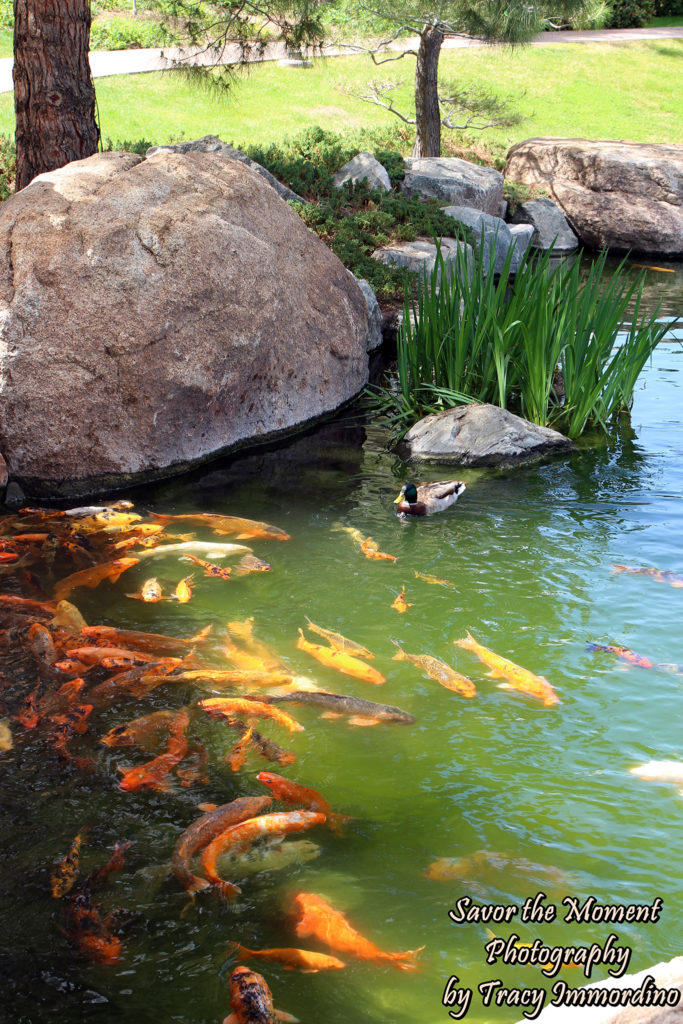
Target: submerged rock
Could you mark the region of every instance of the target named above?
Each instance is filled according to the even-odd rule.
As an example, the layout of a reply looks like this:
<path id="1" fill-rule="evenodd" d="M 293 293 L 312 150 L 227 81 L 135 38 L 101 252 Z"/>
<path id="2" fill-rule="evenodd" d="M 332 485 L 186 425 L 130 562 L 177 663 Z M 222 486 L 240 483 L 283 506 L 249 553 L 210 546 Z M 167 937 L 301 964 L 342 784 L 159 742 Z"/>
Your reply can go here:
<path id="1" fill-rule="evenodd" d="M 405 436 L 399 447 L 400 454 L 409 460 L 426 461 L 463 466 L 494 466 L 514 464 L 532 460 L 554 452 L 571 451 L 574 447 L 573 442 L 556 431 L 533 424 L 510 412 L 489 404 L 469 404 L 426 416 L 415 424 Z"/>
<path id="2" fill-rule="evenodd" d="M 0 387 L 0 446 L 12 478 L 19 479 L 27 493 L 73 496 L 175 472 L 213 455 L 287 432 L 338 408 L 361 390 L 368 378 L 368 310 L 362 291 L 341 263 L 258 173 L 218 151 L 181 153 L 161 149 L 147 159 L 128 153 L 103 153 L 40 176 L 0 207 Z"/>
<path id="3" fill-rule="evenodd" d="M 505 176 L 519 182 L 545 186 L 562 209 L 582 244 L 597 249 L 605 248 L 671 257 L 683 256 L 683 146 L 642 144 L 627 142 L 541 137 L 526 140 L 515 145 L 508 151 Z"/>

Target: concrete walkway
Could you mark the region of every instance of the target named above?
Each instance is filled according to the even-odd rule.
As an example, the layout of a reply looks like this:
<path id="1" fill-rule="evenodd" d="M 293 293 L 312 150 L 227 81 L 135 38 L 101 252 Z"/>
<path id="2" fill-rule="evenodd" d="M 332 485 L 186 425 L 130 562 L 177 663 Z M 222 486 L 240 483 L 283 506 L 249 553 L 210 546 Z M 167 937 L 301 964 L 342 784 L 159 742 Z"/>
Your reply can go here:
<path id="1" fill-rule="evenodd" d="M 91 72 L 94 78 L 167 70 L 172 66 L 173 61 L 181 59 L 194 64 L 239 63 L 240 50 L 237 44 L 226 48 L 218 62 L 210 51 L 183 51 L 175 48 L 96 51 L 90 53 Z M 659 40 L 683 38 L 683 27 L 622 29 L 583 31 L 563 31 L 543 33 L 533 41 L 532 45 L 549 45 L 561 43 L 579 43 L 600 42 L 619 43 L 649 40 Z M 0 62 L 0 92 L 13 92 L 12 70 L 13 58 L 2 58 Z M 453 35 L 444 41 L 443 49 L 454 49 L 483 46 L 480 41 Z M 272 43 L 267 46 L 262 59 L 268 61 L 279 60 L 286 56 L 284 45 L 280 43 Z M 324 50 L 325 56 L 340 56 L 363 52 L 350 47 L 339 49 L 327 46 Z M 400 49 L 417 45 L 417 39 L 406 39 L 399 43 L 393 43 L 391 49 Z"/>

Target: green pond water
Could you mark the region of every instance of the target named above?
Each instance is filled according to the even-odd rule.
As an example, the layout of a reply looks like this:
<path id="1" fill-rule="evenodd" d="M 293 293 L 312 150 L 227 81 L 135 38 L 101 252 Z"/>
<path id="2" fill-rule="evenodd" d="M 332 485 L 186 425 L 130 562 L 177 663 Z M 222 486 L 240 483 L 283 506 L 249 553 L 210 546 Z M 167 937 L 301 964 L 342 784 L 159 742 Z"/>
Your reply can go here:
<path id="1" fill-rule="evenodd" d="M 191 477 L 132 494 L 138 513 L 216 512 L 264 520 L 288 531 L 290 542 L 248 541 L 273 571 L 227 582 L 197 576 L 191 603 L 146 605 L 124 598 L 152 574 L 173 585 L 191 569 L 174 555 L 139 563 L 116 583 L 71 594 L 87 621 L 187 637 L 213 623 L 212 656 L 219 666 L 225 622 L 254 616 L 256 634 L 297 671 L 330 690 L 394 704 L 416 716 L 416 724 L 362 728 L 322 718 L 316 708 L 285 706 L 306 728 L 293 736 L 264 722 L 262 731 L 296 753 L 296 763 L 281 769 L 252 755 L 238 775 L 221 759 L 236 737 L 222 722 L 198 719 L 192 730 L 210 750 L 210 785 L 164 793 L 119 791 L 117 767 L 147 759 L 133 750 L 100 747 L 95 740 L 112 726 L 155 709 L 187 705 L 203 695 L 189 686 L 161 687 L 143 700 L 119 702 L 93 714 L 90 733 L 73 747 L 98 757 L 95 773 L 82 774 L 58 761 L 41 738 L 13 723 L 14 749 L 0 756 L 0 1019 L 25 1024 L 88 1022 L 215 1024 L 229 1013 L 227 950 L 232 940 L 254 949 L 318 944 L 296 939 L 288 912 L 297 892 L 322 894 L 381 949 L 396 951 L 424 946 L 418 974 L 345 956 L 346 970 L 304 975 L 258 960 L 249 964 L 267 977 L 277 1006 L 308 1024 L 437 1024 L 450 1019 L 441 999 L 450 976 L 474 991 L 467 1021 L 504 1023 L 521 1019 L 522 1006 L 484 1006 L 477 985 L 498 978 L 508 988 L 550 988 L 560 978 L 573 987 L 587 982 L 580 966 L 545 980 L 538 967 L 485 963 L 486 924 L 452 922 L 447 912 L 466 896 L 480 905 L 517 905 L 542 890 L 558 909 L 555 921 L 493 923 L 496 935 L 554 946 L 603 945 L 612 931 L 632 952 L 629 973 L 683 953 L 683 799 L 675 785 L 642 781 L 628 770 L 650 760 L 680 760 L 683 689 L 683 591 L 647 576 L 611 572 L 614 563 L 683 572 L 683 348 L 674 335 L 660 346 L 637 386 L 631 419 L 593 446 L 583 443 L 574 454 L 516 470 L 422 471 L 418 478 L 463 477 L 468 490 L 453 509 L 425 520 L 399 520 L 391 504 L 402 482 L 415 475 L 386 449 L 384 434 L 353 411 L 281 447 L 203 468 Z M 336 810 L 354 817 L 341 836 L 320 828 L 305 836 L 321 848 L 317 858 L 245 877 L 238 902 L 227 906 L 206 892 L 192 906 L 167 867 L 175 839 L 199 814 L 196 804 L 266 791 L 254 778 L 265 767 L 321 791 Z M 135 840 L 124 866 L 96 897 L 105 911 L 119 909 L 116 927 L 124 953 L 116 966 L 93 965 L 60 933 L 60 907 L 50 894 L 49 874 L 84 825 L 83 874 L 106 862 L 116 841 Z M 294 646 L 306 616 L 371 648 L 387 683 L 375 687 L 324 667 Z M 553 708 L 498 686 L 475 656 L 452 645 L 469 631 L 485 646 L 550 680 L 562 702 Z M 566 923 L 566 896 L 619 904 L 664 902 L 657 923 Z M 476 682 L 478 693 L 471 701 L 445 689 L 407 662 L 392 661 L 394 638 L 409 652 L 441 658 Z M 664 316 L 683 313 L 683 272 L 648 275 L 648 301 L 664 296 Z M 482 851 L 498 856 L 448 881 L 424 877 L 436 858 L 469 858 Z M 623 646 L 680 670 L 640 668 L 587 648 L 587 641 Z M 337 524 L 355 528 L 399 559 L 394 563 L 367 560 Z M 414 576 L 417 570 L 450 580 L 455 588 L 430 585 Z M 403 585 L 411 607 L 402 615 L 390 606 Z M 607 967 L 597 966 L 590 980 L 607 978 Z"/>

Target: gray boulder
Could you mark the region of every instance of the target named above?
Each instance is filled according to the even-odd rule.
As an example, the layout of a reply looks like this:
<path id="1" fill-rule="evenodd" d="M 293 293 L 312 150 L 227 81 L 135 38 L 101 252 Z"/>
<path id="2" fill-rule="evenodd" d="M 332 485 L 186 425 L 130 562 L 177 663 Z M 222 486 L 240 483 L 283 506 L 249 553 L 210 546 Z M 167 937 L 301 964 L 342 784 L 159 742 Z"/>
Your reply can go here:
<path id="1" fill-rule="evenodd" d="M 509 149 L 505 176 L 518 182 L 543 185 L 562 209 L 581 243 L 595 249 L 608 248 L 674 258 L 683 257 L 683 145 L 657 145 L 626 142 L 544 137 L 522 141 Z"/>
<path id="2" fill-rule="evenodd" d="M 225 143 L 217 137 L 208 135 L 198 140 L 193 140 L 173 145 L 150 147 L 146 152 L 147 159 L 160 151 L 174 152 L 184 154 L 193 152 L 210 153 L 218 153 L 228 158 L 240 161 L 263 177 L 285 201 L 293 201 L 301 203 L 308 203 L 304 199 L 277 179 L 265 168 L 238 149 Z"/>
<path id="3" fill-rule="evenodd" d="M 374 291 L 368 281 L 358 278 L 354 275 L 356 282 L 362 293 L 366 301 L 368 316 L 367 343 L 367 351 L 371 352 L 378 348 L 383 343 L 383 315 Z"/>
<path id="4" fill-rule="evenodd" d="M 498 276 L 502 272 L 506 257 L 512 247 L 515 251 L 510 271 L 515 272 L 519 265 L 520 255 L 517 255 L 517 244 L 508 225 L 501 218 L 464 206 L 446 206 L 442 212 L 472 229 L 475 247 L 479 249 L 483 241 L 483 253 L 484 269 L 487 273 L 493 259 L 493 273 Z"/>
<path id="5" fill-rule="evenodd" d="M 336 409 L 361 391 L 368 378 L 368 305 L 353 276 L 258 173 L 219 152 L 178 152 L 159 150 L 147 159 L 127 153 L 101 153 L 40 176 L 0 206 L 0 377 L 4 383 L 0 415 L 0 448 L 12 478 L 19 480 L 27 493 L 76 496 L 171 474 L 217 454 L 283 434 Z"/>
<path id="6" fill-rule="evenodd" d="M 382 164 L 371 153 L 360 152 L 337 171 L 332 180 L 334 187 L 340 189 L 346 181 L 352 181 L 357 184 L 365 180 L 370 189 L 380 189 L 388 191 L 392 188 L 388 173 Z"/>
<path id="7" fill-rule="evenodd" d="M 534 229 L 531 225 L 523 224 L 508 224 L 512 240 L 515 247 L 515 253 L 512 260 L 511 267 L 513 274 L 519 269 L 523 255 L 530 246 L 534 233 Z"/>
<path id="8" fill-rule="evenodd" d="M 562 211 L 553 200 L 546 198 L 538 198 L 521 203 L 509 220 L 512 225 L 532 227 L 532 246 L 546 252 L 552 245 L 554 254 L 561 255 L 573 252 L 578 248 L 579 242 Z"/>
<path id="9" fill-rule="evenodd" d="M 556 431 L 530 423 L 522 418 L 490 404 L 469 404 L 424 417 L 407 432 L 399 448 L 401 455 L 411 461 L 423 461 L 462 466 L 496 466 L 516 464 L 533 460 L 551 453 L 569 451 L 574 448 L 574 443 Z"/>
<path id="10" fill-rule="evenodd" d="M 437 258 L 437 247 L 434 242 L 423 239 L 418 239 L 412 242 L 399 243 L 377 249 L 373 252 L 372 257 L 388 265 L 407 269 L 412 272 L 430 275 L 435 266 Z M 471 247 L 464 242 L 451 238 L 445 237 L 440 240 L 441 251 L 448 274 L 450 265 L 456 262 L 458 252 L 465 251 L 469 268 L 472 264 L 473 254 Z"/>
<path id="11" fill-rule="evenodd" d="M 504 213 L 503 175 L 494 169 L 473 164 L 458 158 L 406 158 L 405 163 L 405 177 L 401 187 L 405 196 L 433 197 L 453 205 L 471 207 L 499 217 Z"/>
<path id="12" fill-rule="evenodd" d="M 628 989 L 637 994 L 649 977 L 658 990 L 670 992 L 673 1000 L 678 992 L 677 1005 L 667 1006 L 638 1005 L 633 997 L 626 999 L 621 1007 L 613 1005 L 592 1005 L 588 1003 L 582 1006 L 562 1005 L 557 1006 L 547 1005 L 535 1019 L 538 1024 L 576 1024 L 580 1020 L 581 1024 L 683 1024 L 683 955 L 666 962 L 661 962 L 634 974 L 625 974 L 618 978 L 611 978 L 583 986 L 581 991 L 588 997 L 597 999 L 601 991 L 607 996 L 610 992 L 614 994 L 621 989 Z M 528 1024 L 528 1018 L 523 1018 L 516 1024 Z"/>

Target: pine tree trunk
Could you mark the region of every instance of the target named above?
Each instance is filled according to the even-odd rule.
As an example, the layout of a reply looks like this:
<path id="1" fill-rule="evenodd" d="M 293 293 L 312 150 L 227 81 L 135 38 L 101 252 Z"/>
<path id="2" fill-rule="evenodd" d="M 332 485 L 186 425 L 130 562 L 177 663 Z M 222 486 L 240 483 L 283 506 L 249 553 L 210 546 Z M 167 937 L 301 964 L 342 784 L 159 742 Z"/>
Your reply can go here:
<path id="1" fill-rule="evenodd" d="M 421 34 L 417 60 L 415 80 L 416 138 L 412 156 L 417 157 L 437 157 L 441 155 L 441 121 L 438 100 L 438 66 L 440 51 L 444 37 L 443 31 L 436 27 L 426 27 Z"/>
<path id="2" fill-rule="evenodd" d="M 14 84 L 16 127 L 17 169 L 16 191 L 23 188 L 38 174 L 61 167 L 71 161 L 89 156 L 97 151 L 99 135 L 95 117 L 95 95 L 88 58 L 91 17 L 89 0 L 14 0 Z"/>

